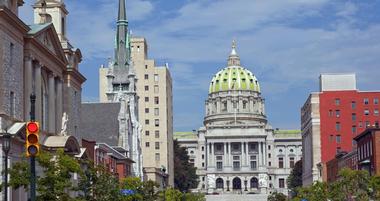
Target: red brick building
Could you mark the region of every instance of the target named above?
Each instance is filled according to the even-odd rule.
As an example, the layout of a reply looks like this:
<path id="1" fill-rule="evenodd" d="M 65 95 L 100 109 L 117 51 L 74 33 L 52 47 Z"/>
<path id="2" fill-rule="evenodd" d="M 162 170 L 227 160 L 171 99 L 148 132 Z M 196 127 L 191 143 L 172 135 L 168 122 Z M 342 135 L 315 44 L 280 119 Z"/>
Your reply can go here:
<path id="1" fill-rule="evenodd" d="M 367 170 L 370 174 L 371 175 L 380 175 L 380 128 L 378 127 L 376 128 L 369 128 L 359 135 L 355 137 L 357 144 L 358 165 L 358 169 L 363 170 Z"/>
<path id="2" fill-rule="evenodd" d="M 379 110 L 380 91 L 359 91 L 356 87 L 356 79 L 355 74 L 324 74 L 320 76 L 320 92 L 313 92 L 307 100 L 301 110 L 301 122 L 303 149 L 303 181 L 305 185 L 309 185 L 316 181 L 327 180 L 327 170 L 326 163 L 334 158 L 336 154 L 343 151 L 347 152 L 351 152 L 356 145 L 353 139 L 360 133 L 370 126 L 378 126 L 380 121 Z"/>

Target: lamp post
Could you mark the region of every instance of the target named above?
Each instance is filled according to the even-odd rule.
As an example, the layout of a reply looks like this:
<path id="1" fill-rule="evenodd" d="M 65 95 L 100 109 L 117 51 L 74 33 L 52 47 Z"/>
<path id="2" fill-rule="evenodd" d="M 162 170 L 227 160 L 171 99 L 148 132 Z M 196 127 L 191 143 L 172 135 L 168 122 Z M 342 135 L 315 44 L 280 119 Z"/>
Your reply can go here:
<path id="1" fill-rule="evenodd" d="M 4 200 L 7 201 L 8 199 L 8 154 L 10 150 L 11 138 L 11 136 L 6 130 L 5 133 L 2 134 L 2 148 L 5 155 L 4 160 L 4 168 L 5 166 L 4 175 Z"/>

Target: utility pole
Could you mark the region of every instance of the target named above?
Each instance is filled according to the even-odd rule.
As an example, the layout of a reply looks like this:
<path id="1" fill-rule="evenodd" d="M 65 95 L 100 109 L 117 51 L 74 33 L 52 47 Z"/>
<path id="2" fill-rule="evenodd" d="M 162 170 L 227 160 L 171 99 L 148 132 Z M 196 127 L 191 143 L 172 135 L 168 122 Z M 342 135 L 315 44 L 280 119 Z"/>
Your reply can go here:
<path id="1" fill-rule="evenodd" d="M 30 201 L 36 201 L 36 182 L 35 163 L 35 156 L 33 155 L 31 156 L 30 157 L 30 169 L 31 173 L 30 182 Z M 30 96 L 31 107 L 30 114 L 30 118 L 31 122 L 34 122 L 35 120 L 35 108 L 36 96 L 33 92 Z"/>

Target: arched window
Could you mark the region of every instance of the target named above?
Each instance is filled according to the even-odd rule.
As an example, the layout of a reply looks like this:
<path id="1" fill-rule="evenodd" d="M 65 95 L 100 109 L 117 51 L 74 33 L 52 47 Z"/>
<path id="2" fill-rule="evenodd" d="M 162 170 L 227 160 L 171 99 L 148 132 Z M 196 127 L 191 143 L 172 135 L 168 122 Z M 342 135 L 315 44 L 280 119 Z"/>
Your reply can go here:
<path id="1" fill-rule="evenodd" d="M 216 178 L 216 188 L 219 189 L 223 189 L 224 187 L 224 183 L 222 178 L 218 178 L 217 180 Z"/>
<path id="2" fill-rule="evenodd" d="M 252 177 L 250 181 L 250 187 L 253 188 L 258 188 L 258 179 L 256 177 Z"/>

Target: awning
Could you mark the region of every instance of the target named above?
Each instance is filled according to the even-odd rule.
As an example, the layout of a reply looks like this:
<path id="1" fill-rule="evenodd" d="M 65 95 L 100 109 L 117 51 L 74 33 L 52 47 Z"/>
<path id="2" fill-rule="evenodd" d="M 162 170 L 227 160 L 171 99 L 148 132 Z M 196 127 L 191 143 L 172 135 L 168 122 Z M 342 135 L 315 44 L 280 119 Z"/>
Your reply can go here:
<path id="1" fill-rule="evenodd" d="M 43 144 L 48 150 L 53 150 L 60 149 L 60 148 L 64 149 L 65 153 L 69 154 L 74 155 L 80 154 L 80 148 L 79 144 L 77 140 L 74 136 L 48 136 L 45 140 Z"/>

